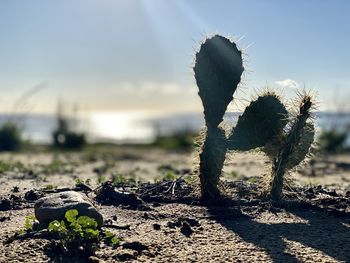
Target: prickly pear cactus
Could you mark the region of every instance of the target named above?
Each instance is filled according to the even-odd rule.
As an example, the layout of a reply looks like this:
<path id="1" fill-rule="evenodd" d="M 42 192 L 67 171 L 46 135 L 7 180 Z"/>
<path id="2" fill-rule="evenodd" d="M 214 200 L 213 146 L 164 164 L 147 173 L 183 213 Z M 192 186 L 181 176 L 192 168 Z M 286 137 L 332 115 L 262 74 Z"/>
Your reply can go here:
<path id="1" fill-rule="evenodd" d="M 240 81 L 244 69 L 243 65 L 241 52 L 237 47 L 235 43 L 224 37 L 216 35 L 205 40 L 202 44 L 199 51 L 196 55 L 196 60 L 194 70 L 197 85 L 199 89 L 199 95 L 203 103 L 206 128 L 205 140 L 202 147 L 200 155 L 200 171 L 201 191 L 202 199 L 209 202 L 220 197 L 220 193 L 218 189 L 218 184 L 226 154 L 226 140 L 225 133 L 222 129 L 218 127 L 222 120 L 228 105 L 232 101 L 234 92 L 235 92 Z"/>
<path id="2" fill-rule="evenodd" d="M 228 105 L 233 99 L 233 95 L 240 81 L 243 70 L 242 55 L 236 44 L 224 37 L 217 35 L 205 40 L 202 44 L 199 51 L 196 55 L 194 70 L 197 85 L 199 89 L 199 95 L 203 103 L 206 129 L 199 155 L 200 162 L 199 172 L 202 200 L 206 202 L 210 202 L 220 199 L 220 193 L 218 186 L 227 150 L 245 151 L 260 147 L 271 159 L 273 164 L 272 170 L 271 198 L 277 200 L 281 197 L 284 173 L 301 162 L 308 153 L 314 138 L 314 125 L 308 121 L 312 104 L 311 98 L 305 95 L 300 105 L 298 115 L 289 126 L 288 133 L 284 132 L 288 123 L 289 114 L 279 97 L 272 92 L 267 92 L 251 102 L 239 119 L 236 126 L 227 138 L 223 129 L 218 126 L 222 121 Z"/>

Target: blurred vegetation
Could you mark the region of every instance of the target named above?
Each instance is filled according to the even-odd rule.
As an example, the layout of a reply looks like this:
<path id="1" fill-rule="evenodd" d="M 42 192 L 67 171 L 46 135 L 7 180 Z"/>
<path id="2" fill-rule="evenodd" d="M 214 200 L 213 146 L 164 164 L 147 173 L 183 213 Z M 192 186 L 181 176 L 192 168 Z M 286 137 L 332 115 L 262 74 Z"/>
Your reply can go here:
<path id="1" fill-rule="evenodd" d="M 169 150 L 189 150 L 193 148 L 194 144 L 194 140 L 196 136 L 197 135 L 187 132 L 179 132 L 172 135 L 164 136 L 166 135 L 158 135 L 155 140 L 150 146 L 158 147 Z"/>
<path id="2" fill-rule="evenodd" d="M 161 175 L 159 175 L 155 177 L 154 176 L 154 180 L 157 184 L 157 182 L 168 181 L 173 181 L 177 179 L 179 177 L 172 172 L 173 171 L 169 171 Z"/>
<path id="3" fill-rule="evenodd" d="M 69 119 L 63 115 L 61 107 L 61 105 L 59 105 L 57 113 L 57 126 L 56 130 L 54 130 L 52 134 L 53 140 L 53 146 L 56 148 L 72 150 L 79 150 L 83 148 L 86 144 L 86 138 L 84 133 L 78 133 L 73 131 Z"/>
<path id="4" fill-rule="evenodd" d="M 28 167 L 21 162 L 19 161 L 10 161 L 0 160 L 0 174 L 3 173 L 11 171 L 17 172 L 24 173 L 30 172 L 30 167 Z"/>
<path id="5" fill-rule="evenodd" d="M 4 123 L 0 128 L 0 151 L 14 151 L 18 150 L 21 146 L 22 144 L 22 140 L 21 135 L 22 131 L 16 123 L 7 121 L 9 122 Z"/>
<path id="6" fill-rule="evenodd" d="M 11 118 L 1 125 L 0 126 L 0 151 L 16 151 L 23 148 L 28 147 L 27 143 L 23 141 L 22 134 L 23 132 L 18 122 L 13 120 L 17 113 L 22 112 L 26 113 L 24 117 L 30 112 L 31 106 L 29 102 L 30 98 L 42 90 L 46 88 L 46 83 L 40 83 L 32 87 L 27 90 L 18 97 L 13 103 L 12 112 L 10 116 Z"/>
<path id="7" fill-rule="evenodd" d="M 325 153 L 337 153 L 345 151 L 346 147 L 345 142 L 346 144 L 347 137 L 347 133 L 345 132 L 338 131 L 335 129 L 331 129 L 333 130 L 328 130 L 322 131 L 318 139 L 319 147 L 320 145 L 320 150 Z"/>

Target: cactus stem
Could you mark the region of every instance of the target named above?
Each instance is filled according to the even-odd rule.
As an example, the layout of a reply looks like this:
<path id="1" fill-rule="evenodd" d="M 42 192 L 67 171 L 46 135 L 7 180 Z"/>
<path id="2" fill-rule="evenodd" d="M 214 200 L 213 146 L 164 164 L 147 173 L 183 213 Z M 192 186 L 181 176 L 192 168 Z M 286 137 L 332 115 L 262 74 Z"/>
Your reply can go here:
<path id="1" fill-rule="evenodd" d="M 216 200 L 220 200 L 221 195 L 218 187 L 219 179 L 221 175 L 224 162 L 225 161 L 226 151 L 225 133 L 223 129 L 218 127 L 214 128 L 207 128 L 206 136 L 200 156 L 200 171 L 201 193 L 202 200 L 205 202 L 210 202 Z"/>
<path id="2" fill-rule="evenodd" d="M 281 148 L 277 156 L 273 161 L 272 174 L 272 181 L 271 190 L 270 194 L 273 201 L 279 201 L 282 196 L 282 191 L 284 180 L 284 175 L 287 169 L 288 161 L 293 152 L 300 141 L 303 129 L 305 126 L 307 121 L 310 116 L 310 111 L 312 104 L 311 97 L 306 95 L 303 98 L 299 108 L 299 113 L 296 118 L 292 125 L 287 137 L 286 141 Z"/>

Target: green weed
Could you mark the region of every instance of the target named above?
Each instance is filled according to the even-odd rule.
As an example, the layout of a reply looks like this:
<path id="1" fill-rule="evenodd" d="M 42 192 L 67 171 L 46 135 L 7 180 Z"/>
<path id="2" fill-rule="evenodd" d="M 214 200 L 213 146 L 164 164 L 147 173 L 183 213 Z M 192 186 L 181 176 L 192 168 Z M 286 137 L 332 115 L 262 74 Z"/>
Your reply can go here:
<path id="1" fill-rule="evenodd" d="M 100 242 L 104 242 L 113 246 L 119 245 L 120 241 L 114 234 L 109 231 L 104 231 L 98 228 L 98 225 L 95 219 L 83 215 L 79 217 L 77 209 L 70 209 L 65 214 L 65 220 L 60 220 L 62 221 L 55 220 L 50 223 L 48 227 L 48 231 L 53 234 L 60 238 L 63 246 L 67 248 L 79 244 L 84 247 L 89 246 L 90 248 L 96 246 Z"/>
<path id="2" fill-rule="evenodd" d="M 23 228 L 19 231 L 19 235 L 20 234 L 24 235 L 22 234 L 28 233 L 32 231 L 33 231 L 33 227 L 35 222 L 36 222 L 36 219 L 34 215 L 29 215 L 25 217 L 25 222 Z"/>
<path id="3" fill-rule="evenodd" d="M 140 181 L 135 175 L 135 174 L 131 172 L 132 173 L 130 173 L 126 175 L 122 174 L 118 174 L 112 175 L 112 181 L 114 185 L 121 185 L 138 186 L 140 182 Z"/>
<path id="4" fill-rule="evenodd" d="M 47 190 L 48 190 L 48 191 L 57 189 L 57 185 L 49 184 L 47 185 L 46 185 L 40 189 L 44 191 Z"/>
<path id="5" fill-rule="evenodd" d="M 59 245 L 62 252 L 66 252 L 68 251 L 73 252 L 77 249 L 88 254 L 96 250 L 101 242 L 115 247 L 119 245 L 121 240 L 116 235 L 109 231 L 100 229 L 95 219 L 82 215 L 81 217 L 76 209 L 66 211 L 64 220 L 55 220 L 50 222 L 46 230 L 51 236 L 59 241 L 55 243 L 55 246 Z M 31 215 L 26 217 L 23 229 L 20 230 L 19 234 L 21 235 L 38 230 L 45 230 L 44 228 L 35 227 L 36 220 L 35 216 Z"/>
<path id="6" fill-rule="evenodd" d="M 155 177 L 154 180 L 156 182 L 168 181 L 172 181 L 176 179 L 178 177 L 171 171 L 166 172 L 165 174 L 158 176 Z"/>

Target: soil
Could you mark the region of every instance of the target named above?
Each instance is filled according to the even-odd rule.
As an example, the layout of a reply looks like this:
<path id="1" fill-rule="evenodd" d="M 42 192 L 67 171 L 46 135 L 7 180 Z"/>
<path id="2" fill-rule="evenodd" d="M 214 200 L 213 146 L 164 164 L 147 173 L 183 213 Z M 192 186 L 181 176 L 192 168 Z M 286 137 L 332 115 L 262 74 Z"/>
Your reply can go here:
<path id="1" fill-rule="evenodd" d="M 350 248 L 347 244 L 350 239 L 350 194 L 347 190 L 349 178 L 350 158 L 346 156 L 335 156 L 318 158 L 311 166 L 296 171 L 293 175 L 297 183 L 286 188 L 283 202 L 276 204 L 269 202 L 262 193 L 261 186 L 268 169 L 266 158 L 256 154 L 236 155 L 225 165 L 226 179 L 220 184 L 226 198 L 220 203 L 213 206 L 203 205 L 198 198 L 198 187 L 195 180 L 189 180 L 193 165 L 193 152 L 170 152 L 158 149 L 129 149 L 118 150 L 109 155 L 89 157 L 81 153 L 59 154 L 33 154 L 1 155 L 0 160 L 12 163 L 13 167 L 1 172 L 0 209 L 0 262 L 214 262 L 350 262 Z M 105 228 L 114 233 L 123 240 L 119 247 L 115 248 L 102 244 L 94 254 L 59 254 L 55 249 L 55 241 L 40 233 L 28 235 L 25 239 L 15 235 L 23 226 L 25 217 L 34 213 L 33 208 L 35 200 L 45 195 L 65 189 L 72 189 L 88 194 L 105 218 Z M 170 171 L 176 176 L 172 180 L 153 183 L 144 182 L 135 184 L 135 180 L 120 180 L 113 185 L 109 181 L 99 185 L 97 179 L 104 175 L 108 180 L 121 173 L 132 179 L 141 178 L 145 181 Z M 57 157 L 67 169 L 59 171 L 49 169 Z M 17 160 L 31 169 L 22 169 Z M 322 186 L 309 183 L 318 181 L 323 182 Z M 85 183 L 90 178 L 89 186 Z"/>

